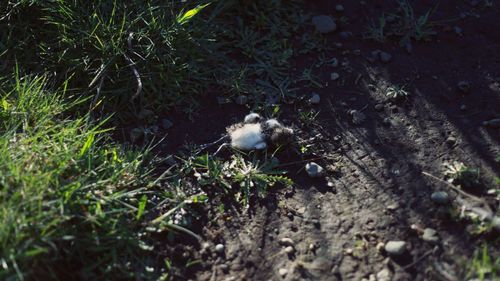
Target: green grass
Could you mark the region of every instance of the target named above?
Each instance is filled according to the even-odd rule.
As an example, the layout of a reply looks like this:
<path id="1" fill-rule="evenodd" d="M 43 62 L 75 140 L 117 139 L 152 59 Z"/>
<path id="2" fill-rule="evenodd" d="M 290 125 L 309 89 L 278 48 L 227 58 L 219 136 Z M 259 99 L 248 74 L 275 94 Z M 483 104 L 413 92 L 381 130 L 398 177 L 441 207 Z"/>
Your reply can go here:
<path id="1" fill-rule="evenodd" d="M 0 158 L 0 280 L 155 280 L 186 279 L 185 273 L 199 260 L 175 258 L 172 243 L 180 234 L 183 241 L 190 237 L 200 241 L 195 205 L 211 199 L 202 190 L 214 192 L 215 196 L 235 201 L 244 207 L 265 196 L 272 186 L 293 184 L 273 158 L 237 153 L 227 161 L 219 158 L 186 156 L 186 160 L 167 169 L 163 159 L 153 155 L 151 146 L 129 147 L 111 138 L 113 127 L 133 123 L 146 131 L 152 125 L 158 124 L 157 116 L 175 108 L 189 116 L 196 112 L 200 98 L 210 91 L 229 99 L 245 94 L 250 100 L 249 108 L 274 115 L 279 115 L 279 103 L 298 97 L 298 87 L 321 88 L 324 84 L 319 77 L 320 67 L 334 62 L 329 53 L 333 48 L 325 36 L 313 32 L 309 14 L 302 12 L 301 0 L 216 0 L 212 1 L 110 0 L 0 0 Z M 430 12 L 417 16 L 407 1 L 402 1 L 392 24 L 379 23 L 375 41 L 394 36 L 402 44 L 410 40 L 428 40 L 433 34 Z M 319 61 L 304 69 L 293 70 L 293 58 L 315 53 Z M 493 262 L 482 255 L 472 265 L 478 276 Z M 318 111 L 300 112 L 301 122 L 314 124 Z M 300 150 L 306 154 L 310 148 L 304 145 Z M 344 18 L 338 24 L 348 24 Z"/>
<path id="2" fill-rule="evenodd" d="M 416 14 L 409 0 L 397 0 L 398 7 L 396 11 L 380 16 L 376 22 L 372 21 L 367 27 L 363 38 L 374 40 L 378 42 L 386 42 L 387 40 L 392 38 L 398 41 L 399 45 L 403 47 L 410 45 L 412 41 L 429 41 L 437 34 L 434 28 L 434 23 L 429 20 L 437 6 L 420 15 Z"/>
<path id="3" fill-rule="evenodd" d="M 302 11 L 299 0 L 287 1 L 276 0 L 264 1 L 229 0 L 225 1 L 190 1 L 186 4 L 174 2 L 134 0 L 128 1 L 98 0 L 94 1 L 76 0 L 42 1 L 38 0 L 19 0 L 0 3 L 0 29 L 8 31 L 0 35 L 0 57 L 4 65 L 0 69 L 0 76 L 9 75 L 8 71 L 18 62 L 26 73 L 51 73 L 59 84 L 71 77 L 69 88 L 78 90 L 81 95 L 95 97 L 87 101 L 91 107 L 97 107 L 96 112 L 115 113 L 117 124 L 139 119 L 145 109 L 155 112 L 165 111 L 177 107 L 189 115 L 199 106 L 199 97 L 208 91 L 216 89 L 223 95 L 232 97 L 243 94 L 249 96 L 256 106 L 261 106 L 270 99 L 279 100 L 295 97 L 296 84 L 299 79 L 292 72 L 290 61 L 292 57 L 315 50 L 322 51 L 328 49 L 323 37 L 299 31 L 310 28 L 310 16 Z M 301 47 L 297 48 L 291 43 L 300 39 Z M 149 123 L 154 122 L 155 114 L 151 120 L 143 120 Z"/>
<path id="4" fill-rule="evenodd" d="M 16 280 L 31 279 L 44 280 L 105 279 L 111 277 L 127 277 L 144 272 L 143 256 L 147 256 L 142 246 L 149 238 L 140 235 L 144 230 L 142 222 L 151 205 L 146 203 L 153 190 L 151 171 L 152 159 L 147 151 L 141 152 L 122 148 L 109 142 L 101 125 L 90 121 L 88 115 L 68 117 L 64 114 L 83 101 L 79 99 L 69 99 L 65 90 L 51 91 L 47 86 L 47 77 L 17 77 L 14 82 L 3 82 L 1 89 L 0 167 L 0 280 Z"/>
<path id="5" fill-rule="evenodd" d="M 113 140 L 110 127 L 136 122 L 145 128 L 156 123 L 158 113 L 177 107 L 188 115 L 196 111 L 199 99 L 208 90 L 218 90 L 222 96 L 246 95 L 260 108 L 270 96 L 281 98 L 293 97 L 296 77 L 291 73 L 290 59 L 299 53 L 321 48 L 322 38 L 301 38 L 307 46 L 298 51 L 290 42 L 310 18 L 300 10 L 299 1 L 191 1 L 187 3 L 159 1 L 69 0 L 15 0 L 0 2 L 0 122 L 0 280 L 65 280 L 168 279 L 184 277 L 183 270 L 198 262 L 194 260 L 180 261 L 171 256 L 169 242 L 178 233 L 200 239 L 193 231 L 195 214 L 193 204 L 206 202 L 207 198 L 200 190 L 204 182 L 192 186 L 192 176 L 179 166 L 162 172 L 163 160 L 153 155 L 150 147 L 128 147 Z M 248 159 L 241 155 L 229 161 L 195 159 L 195 168 L 205 173 L 220 165 L 228 178 L 210 174 L 208 178 L 247 206 L 252 199 L 264 196 L 270 186 L 280 183 L 287 185 L 292 183 L 270 160 Z"/>
<path id="6" fill-rule="evenodd" d="M 500 272 L 500 258 L 492 253 L 493 251 L 489 249 L 488 245 L 484 244 L 481 248 L 479 248 L 475 251 L 473 259 L 469 262 L 468 270 L 467 279 L 473 278 L 477 278 L 477 280 L 498 280 Z"/>
<path id="7" fill-rule="evenodd" d="M 0 53 L 9 67 L 19 62 L 26 71 L 40 73 L 55 73 L 58 81 L 64 81 L 71 77 L 78 77 L 70 81 L 70 87 L 81 89 L 81 94 L 92 95 L 99 91 L 101 98 L 105 97 L 103 105 L 108 112 L 118 109 L 131 109 L 134 114 L 147 107 L 159 110 L 169 108 L 175 105 L 194 102 L 195 96 L 207 88 L 206 80 L 213 76 L 209 66 L 215 64 L 216 56 L 208 56 L 213 45 L 208 43 L 212 33 L 200 22 L 195 25 L 196 21 L 202 21 L 196 14 L 201 13 L 204 6 L 196 6 L 200 1 L 195 1 L 190 10 L 184 5 L 161 1 L 115 1 L 107 0 L 19 1 L 0 3 L 0 11 L 6 11 L 0 24 L 3 30 L 9 30 L 1 38 Z"/>

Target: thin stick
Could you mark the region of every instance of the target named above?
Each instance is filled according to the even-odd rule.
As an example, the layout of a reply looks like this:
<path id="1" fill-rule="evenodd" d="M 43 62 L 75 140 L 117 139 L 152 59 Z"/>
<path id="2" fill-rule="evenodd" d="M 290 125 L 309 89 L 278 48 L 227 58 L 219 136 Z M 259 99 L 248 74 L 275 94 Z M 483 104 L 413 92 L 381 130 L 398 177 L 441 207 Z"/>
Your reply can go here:
<path id="1" fill-rule="evenodd" d="M 138 84 L 137 90 L 135 94 L 133 95 L 132 100 L 133 100 L 139 96 L 139 95 L 142 91 L 143 84 L 139 73 L 136 67 L 135 68 L 136 63 L 126 54 L 124 54 L 125 59 L 129 62 L 129 66 L 131 67 Z M 127 40 L 128 44 L 129 52 L 134 53 L 133 49 L 132 48 L 132 44 L 133 32 L 130 32 Z"/>
<path id="2" fill-rule="evenodd" d="M 187 199 L 186 199 L 175 207 L 166 212 L 150 222 L 150 224 L 154 225 L 158 224 L 164 220 L 168 217 L 172 215 L 176 211 L 192 201 L 192 199 L 205 193 L 201 192 L 199 193 L 191 196 Z"/>
<path id="3" fill-rule="evenodd" d="M 208 148 L 216 144 L 217 144 L 222 141 L 228 137 L 227 134 L 217 140 L 210 143 L 205 144 L 201 145 L 200 146 L 199 150 L 195 153 L 195 155 L 199 154 L 199 153 Z"/>
<path id="4" fill-rule="evenodd" d="M 416 260 L 410 264 L 403 267 L 403 270 L 406 270 L 412 267 L 417 264 L 428 256 L 438 250 L 437 246 L 430 250 L 425 253 L 420 257 Z"/>
<path id="5" fill-rule="evenodd" d="M 452 184 L 433 175 L 424 171 L 421 173 L 423 174 L 434 179 L 443 183 L 447 186 L 461 194 L 474 200 L 485 205 L 485 206 L 489 211 L 493 213 L 488 204 L 482 199 L 466 192 L 458 188 Z"/>
<path id="6" fill-rule="evenodd" d="M 180 231 L 178 232 L 183 232 L 191 236 L 200 242 L 202 240 L 201 236 L 200 236 L 196 234 L 190 230 L 181 226 L 175 224 L 167 223 L 166 226 L 175 230 Z"/>
<path id="7" fill-rule="evenodd" d="M 212 156 L 216 156 L 222 149 L 230 145 L 229 143 L 223 143 L 216 151 Z"/>

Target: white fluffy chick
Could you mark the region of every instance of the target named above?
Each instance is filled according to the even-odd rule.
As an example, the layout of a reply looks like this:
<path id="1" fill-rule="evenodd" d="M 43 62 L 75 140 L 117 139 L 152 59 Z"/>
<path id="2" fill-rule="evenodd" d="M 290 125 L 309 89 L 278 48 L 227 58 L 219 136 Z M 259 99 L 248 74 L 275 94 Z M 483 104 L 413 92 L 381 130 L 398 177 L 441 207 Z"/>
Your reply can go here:
<path id="1" fill-rule="evenodd" d="M 260 121 L 261 121 L 262 117 L 259 114 L 255 113 L 251 113 L 247 115 L 246 115 L 244 119 L 244 123 L 256 123 Z"/>
<path id="2" fill-rule="evenodd" d="M 244 117 L 244 122 L 235 124 L 227 128 L 228 135 L 231 141 L 230 145 L 234 148 L 245 151 L 254 150 L 261 150 L 267 148 L 269 141 L 271 144 L 278 145 L 288 143 L 293 137 L 293 130 L 284 126 L 278 121 L 275 119 L 271 119 L 264 121 L 260 115 L 256 113 L 251 113 Z"/>
<path id="3" fill-rule="evenodd" d="M 228 128 L 228 133 L 230 137 L 231 141 L 231 146 L 234 148 L 245 151 L 257 149 L 258 150 L 264 149 L 267 147 L 260 123 L 252 123 L 248 124 L 246 123 L 240 124 L 242 123 L 234 125 Z"/>

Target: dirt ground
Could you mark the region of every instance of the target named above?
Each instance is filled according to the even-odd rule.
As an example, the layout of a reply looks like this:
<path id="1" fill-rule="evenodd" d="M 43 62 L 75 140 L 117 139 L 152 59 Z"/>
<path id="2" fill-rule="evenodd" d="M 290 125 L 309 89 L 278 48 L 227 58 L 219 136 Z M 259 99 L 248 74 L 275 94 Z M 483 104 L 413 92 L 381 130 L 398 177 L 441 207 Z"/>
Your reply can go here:
<path id="1" fill-rule="evenodd" d="M 286 167 L 295 183 L 294 188 L 277 188 L 264 200 L 252 206 L 252 211 L 229 210 L 224 214 L 217 212 L 215 204 L 208 212 L 201 234 L 211 247 L 220 243 L 225 246 L 224 254 L 208 253 L 201 254 L 202 266 L 190 273 L 192 280 L 363 280 L 462 280 L 465 267 L 472 258 L 474 250 L 483 237 L 472 236 L 468 231 L 468 224 L 458 220 L 450 213 L 450 205 L 439 205 L 431 200 L 431 193 L 444 190 L 454 199 L 454 203 L 468 200 L 440 181 L 423 174 L 425 172 L 443 179 L 443 162 L 459 161 L 480 169 L 485 186 L 492 186 L 500 171 L 496 158 L 500 153 L 500 129 L 482 126 L 482 122 L 500 116 L 500 5 L 475 13 L 470 1 L 441 1 L 433 19 L 459 19 L 437 27 L 438 35 L 429 43 L 413 43 L 411 53 L 394 43 L 378 43 L 363 39 L 362 34 L 369 18 L 377 18 L 383 11 L 393 8 L 382 1 L 367 1 L 364 5 L 357 1 L 312 1 L 305 9 L 313 14 L 328 14 L 339 17 L 334 5 L 343 4 L 349 24 L 326 36 L 331 44 L 342 43 L 328 54 L 338 59 L 339 67 L 323 66 L 319 69 L 322 81 L 330 81 L 328 86 L 318 90 L 304 88 L 298 92 L 305 97 L 316 91 L 322 99 L 318 105 L 310 105 L 304 102 L 281 106 L 281 120 L 297 130 L 298 138 L 310 144 L 318 163 L 328 171 L 324 177 L 311 180 L 303 170 L 304 163 L 293 164 Z M 169 116 L 176 124 L 169 132 L 169 149 L 180 147 L 187 138 L 199 144 L 216 140 L 224 131 L 224 127 L 240 119 L 249 111 L 248 107 L 231 104 L 219 105 L 216 100 L 217 92 L 207 97 L 202 110 L 190 121 L 182 116 Z M 402 256 L 392 257 L 379 248 L 389 240 L 400 240 L 407 242 L 407 250 Z M 389 99 L 385 94 L 387 87 L 405 84 L 410 96 L 397 102 Z M 320 111 L 318 117 L 308 125 L 298 119 L 298 111 L 310 108 Z M 393 59 L 386 63 L 367 60 L 375 49 L 390 53 Z M 299 69 L 311 64 L 317 57 L 308 55 L 295 58 L 294 68 Z M 433 243 L 421 239 L 424 228 L 434 228 L 440 241 Z M 424 11 L 433 5 L 434 1 L 415 1 L 415 11 Z M 291 238 L 294 251 L 288 254 L 280 241 L 284 238 Z M 357 110 L 366 116 L 364 120 L 354 122 L 350 110 Z M 462 80 L 470 84 L 470 91 L 462 91 L 456 86 Z M 282 155 L 281 163 L 299 160 L 292 155 Z M 335 81 L 330 80 L 331 72 L 338 72 L 341 77 Z M 342 31 L 352 32 L 352 36 L 339 36 Z M 499 239 L 488 237 L 497 246 Z M 475 191 L 476 195 L 483 196 L 485 191 Z M 199 126 L 194 132 L 191 122 Z"/>

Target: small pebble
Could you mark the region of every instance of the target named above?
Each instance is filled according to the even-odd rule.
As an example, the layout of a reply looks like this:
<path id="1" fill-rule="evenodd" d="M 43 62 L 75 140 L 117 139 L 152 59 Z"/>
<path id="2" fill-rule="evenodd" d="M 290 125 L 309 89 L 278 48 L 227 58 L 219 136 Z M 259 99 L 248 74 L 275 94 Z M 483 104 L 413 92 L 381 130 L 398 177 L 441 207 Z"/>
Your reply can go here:
<path id="1" fill-rule="evenodd" d="M 295 245 L 294 241 L 290 238 L 284 238 L 280 239 L 280 244 L 284 246 L 293 246 Z"/>
<path id="2" fill-rule="evenodd" d="M 335 6 L 335 10 L 338 12 L 343 12 L 344 10 L 344 6 L 340 4 L 339 4 Z"/>
<path id="3" fill-rule="evenodd" d="M 215 251 L 220 254 L 224 253 L 224 250 L 225 248 L 223 244 L 217 244 L 215 247 Z"/>
<path id="4" fill-rule="evenodd" d="M 289 246 L 285 248 L 285 253 L 289 254 L 289 255 L 294 253 L 295 251 L 294 247 L 293 246 Z"/>
<path id="5" fill-rule="evenodd" d="M 311 97 L 308 101 L 310 104 L 319 104 L 321 99 L 320 100 L 320 95 L 316 93 L 313 93 Z"/>
<path id="6" fill-rule="evenodd" d="M 466 105 L 462 104 L 460 107 L 461 112 L 462 111 L 465 111 L 467 109 Z"/>
<path id="7" fill-rule="evenodd" d="M 338 65 L 338 59 L 337 58 L 333 58 L 331 61 L 331 66 L 333 67 L 337 67 Z"/>
<path id="8" fill-rule="evenodd" d="M 457 139 L 455 137 L 451 136 L 449 136 L 446 140 L 447 145 L 451 147 L 455 145 L 457 141 Z"/>
<path id="9" fill-rule="evenodd" d="M 378 111 L 382 111 L 384 107 L 384 105 L 379 103 L 380 104 L 376 104 L 374 107 L 375 110 Z"/>
<path id="10" fill-rule="evenodd" d="M 439 191 L 431 194 L 431 200 L 436 203 L 441 204 L 447 204 L 450 200 L 449 196 L 446 192 L 440 191 Z"/>
<path id="11" fill-rule="evenodd" d="M 382 252 L 382 251 L 385 247 L 384 243 L 380 242 L 378 244 L 377 242 L 376 248 L 378 252 Z"/>
<path id="12" fill-rule="evenodd" d="M 439 241 L 439 239 L 437 231 L 431 228 L 426 228 L 423 233 L 422 238 L 423 240 L 428 242 L 435 243 Z"/>
<path id="13" fill-rule="evenodd" d="M 222 264 L 218 267 L 225 273 L 229 272 L 229 266 L 225 264 Z"/>
<path id="14" fill-rule="evenodd" d="M 391 281 L 391 273 L 389 269 L 388 268 L 384 268 L 376 274 L 376 280 L 379 281 Z"/>
<path id="15" fill-rule="evenodd" d="M 308 175 L 313 178 L 322 176 L 324 172 L 324 168 L 314 162 L 311 162 L 306 164 L 305 169 Z"/>
<path id="16" fill-rule="evenodd" d="M 398 256 L 403 254 L 406 250 L 406 242 L 404 241 L 390 241 L 386 243 L 384 248 L 386 252 L 390 255 Z"/>
<path id="17" fill-rule="evenodd" d="M 201 245 L 201 249 L 204 250 L 209 250 L 210 246 L 211 245 L 207 242 L 205 242 Z"/>
<path id="18" fill-rule="evenodd" d="M 395 203 L 396 204 L 391 204 L 386 207 L 387 209 L 388 210 L 393 211 L 398 209 L 399 208 L 399 204 Z"/>
<path id="19" fill-rule="evenodd" d="M 239 105 L 243 105 L 247 104 L 248 100 L 247 96 L 243 95 L 238 95 L 240 96 L 236 97 L 235 103 Z"/>
<path id="20" fill-rule="evenodd" d="M 284 268 L 280 268 L 278 271 L 279 275 L 283 278 L 287 275 L 288 271 L 288 270 Z"/>
<path id="21" fill-rule="evenodd" d="M 315 27 L 318 32 L 323 34 L 332 32 L 336 30 L 337 26 L 334 21 L 332 17 L 325 15 L 319 15 L 317 16 L 313 16 L 312 19 L 312 23 Z"/>
<path id="22" fill-rule="evenodd" d="M 330 77 L 332 81 L 334 81 L 338 79 L 339 79 L 340 75 L 336 72 L 332 72 Z"/>

